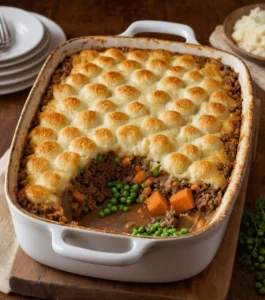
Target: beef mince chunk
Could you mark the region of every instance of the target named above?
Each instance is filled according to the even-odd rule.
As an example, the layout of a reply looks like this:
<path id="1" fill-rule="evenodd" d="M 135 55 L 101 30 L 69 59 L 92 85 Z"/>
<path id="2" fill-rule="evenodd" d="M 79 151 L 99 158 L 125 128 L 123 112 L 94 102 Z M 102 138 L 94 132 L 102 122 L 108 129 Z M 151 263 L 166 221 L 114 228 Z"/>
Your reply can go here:
<path id="1" fill-rule="evenodd" d="M 220 205 L 222 200 L 223 195 L 226 189 L 226 187 L 225 187 L 221 189 L 214 189 L 211 185 L 207 184 L 203 184 L 200 188 L 199 190 L 195 191 L 195 203 L 196 207 L 199 211 L 210 212 L 212 211 Z"/>
<path id="2" fill-rule="evenodd" d="M 104 157 L 103 162 L 98 162 L 97 159 L 93 159 L 90 163 L 88 167 L 80 173 L 72 183 L 76 189 L 86 196 L 87 200 L 87 205 L 90 210 L 94 210 L 97 204 L 101 204 L 106 200 L 111 198 L 112 196 L 111 190 L 108 188 L 107 183 L 112 180 L 120 180 L 124 182 L 132 182 L 132 180 L 128 180 L 129 177 L 133 177 L 136 172 L 134 168 L 136 159 L 133 160 L 131 165 L 125 166 L 116 162 L 115 159 L 116 156 L 114 152 L 108 152 Z"/>

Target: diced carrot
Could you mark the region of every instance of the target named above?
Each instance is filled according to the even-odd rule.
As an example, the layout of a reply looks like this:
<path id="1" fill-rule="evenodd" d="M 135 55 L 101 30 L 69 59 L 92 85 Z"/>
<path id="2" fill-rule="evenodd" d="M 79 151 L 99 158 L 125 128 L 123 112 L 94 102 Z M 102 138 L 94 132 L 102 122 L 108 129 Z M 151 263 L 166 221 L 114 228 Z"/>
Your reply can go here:
<path id="1" fill-rule="evenodd" d="M 201 218 L 198 222 L 196 228 L 196 230 L 200 230 L 204 227 L 206 222 L 204 218 Z"/>
<path id="2" fill-rule="evenodd" d="M 129 165 L 131 161 L 133 158 L 133 156 L 127 156 L 122 159 L 122 164 L 125 165 Z"/>
<path id="3" fill-rule="evenodd" d="M 80 193 L 76 188 L 73 193 L 73 195 L 74 199 L 81 202 L 85 201 L 86 198 L 84 194 Z"/>
<path id="4" fill-rule="evenodd" d="M 162 170 L 160 171 L 160 175 L 166 175 L 168 173 L 166 171 Z"/>
<path id="5" fill-rule="evenodd" d="M 145 182 L 146 186 L 151 186 L 153 183 L 153 179 L 154 178 L 151 177 L 147 178 Z"/>
<path id="6" fill-rule="evenodd" d="M 133 181 L 137 184 L 139 184 L 143 182 L 147 177 L 147 175 L 145 171 L 144 170 L 140 170 L 135 176 L 133 179 Z"/>
<path id="7" fill-rule="evenodd" d="M 144 187 L 143 193 L 145 196 L 149 196 L 151 194 L 152 190 L 150 187 L 146 187 L 145 189 Z"/>
<path id="8" fill-rule="evenodd" d="M 200 188 L 200 186 L 196 184 L 192 184 L 191 186 L 191 190 L 199 190 Z"/>
<path id="9" fill-rule="evenodd" d="M 67 192 L 68 191 L 73 190 L 74 187 L 72 183 L 70 182 L 69 182 L 66 187 Z"/>
<path id="10" fill-rule="evenodd" d="M 176 212 L 177 213 L 182 213 L 191 209 L 195 207 L 195 205 L 193 195 L 191 191 L 191 189 L 187 188 L 184 189 L 176 193 L 170 197 L 170 201 L 171 205 Z"/>
<path id="11" fill-rule="evenodd" d="M 153 216 L 157 216 L 164 215 L 168 209 L 168 205 L 166 199 L 157 191 L 155 191 L 150 197 L 146 199 L 147 209 L 150 215 Z"/>
<path id="12" fill-rule="evenodd" d="M 138 172 L 142 170 L 142 169 L 138 164 L 136 167 L 135 165 L 135 170 Z"/>

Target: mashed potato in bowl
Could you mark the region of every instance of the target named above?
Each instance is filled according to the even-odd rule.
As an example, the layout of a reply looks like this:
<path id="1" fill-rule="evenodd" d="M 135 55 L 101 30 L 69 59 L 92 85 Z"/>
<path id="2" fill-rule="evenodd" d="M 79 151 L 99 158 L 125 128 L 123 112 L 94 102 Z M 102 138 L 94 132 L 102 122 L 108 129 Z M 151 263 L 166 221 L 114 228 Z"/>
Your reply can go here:
<path id="1" fill-rule="evenodd" d="M 249 15 L 243 17 L 237 21 L 234 27 L 234 31 L 232 37 L 239 47 L 244 50 L 248 52 L 258 56 L 265 57 L 265 10 L 262 10 L 258 7 L 250 11 Z"/>

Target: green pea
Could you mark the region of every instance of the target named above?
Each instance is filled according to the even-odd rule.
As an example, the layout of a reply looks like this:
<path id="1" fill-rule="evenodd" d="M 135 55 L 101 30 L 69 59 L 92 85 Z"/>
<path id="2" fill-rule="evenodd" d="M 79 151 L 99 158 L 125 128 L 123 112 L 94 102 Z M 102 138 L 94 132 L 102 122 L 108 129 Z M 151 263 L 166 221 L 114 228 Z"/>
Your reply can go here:
<path id="1" fill-rule="evenodd" d="M 126 191 L 130 190 L 130 185 L 126 184 L 124 186 L 124 190 L 128 190 Z"/>
<path id="2" fill-rule="evenodd" d="M 117 205 L 116 207 L 115 205 L 111 207 L 111 212 L 117 212 L 118 208 L 117 210 Z"/>
<path id="3" fill-rule="evenodd" d="M 164 232 L 161 234 L 161 237 L 168 237 L 170 235 L 168 233 Z"/>
<path id="4" fill-rule="evenodd" d="M 163 229 L 162 228 L 158 228 L 157 230 L 160 234 L 160 236 L 163 232 Z"/>
<path id="5" fill-rule="evenodd" d="M 180 230 L 181 234 L 185 234 L 189 233 L 189 230 L 187 228 L 183 228 Z"/>
<path id="6" fill-rule="evenodd" d="M 133 199 L 137 197 L 137 193 L 135 192 L 131 192 L 130 195 Z"/>
<path id="7" fill-rule="evenodd" d="M 261 255 L 265 255 L 265 249 L 264 248 L 260 248 L 259 253 Z"/>
<path id="8" fill-rule="evenodd" d="M 256 282 L 254 286 L 256 289 L 259 289 L 263 287 L 262 283 L 260 282 Z"/>
<path id="9" fill-rule="evenodd" d="M 142 225 L 140 228 L 139 226 L 138 232 L 140 233 L 144 233 L 145 231 L 145 229 Z"/>
<path id="10" fill-rule="evenodd" d="M 155 236 L 160 236 L 161 235 L 160 231 L 157 230 L 155 233 Z"/>
<path id="11" fill-rule="evenodd" d="M 123 184 L 121 183 L 117 183 L 116 186 L 117 189 L 123 189 Z"/>
<path id="12" fill-rule="evenodd" d="M 129 196 L 129 192 L 126 190 L 125 189 L 122 193 L 123 196 L 128 197 Z"/>
<path id="13" fill-rule="evenodd" d="M 137 235 L 138 234 L 138 230 L 133 230 L 132 235 Z"/>
<path id="14" fill-rule="evenodd" d="M 157 229 L 157 227 L 153 226 L 151 226 L 150 229 L 152 233 L 155 233 Z"/>
<path id="15" fill-rule="evenodd" d="M 260 263 L 264 262 L 264 256 L 260 256 L 259 255 L 258 260 Z"/>
<path id="16" fill-rule="evenodd" d="M 100 211 L 99 213 L 99 217 L 103 218 L 104 216 L 105 218 L 105 212 L 104 211 Z"/>
<path id="17" fill-rule="evenodd" d="M 250 245 L 252 245 L 254 243 L 253 239 L 249 238 L 247 240 L 247 244 Z"/>
<path id="18" fill-rule="evenodd" d="M 109 209 L 112 208 L 113 204 L 112 206 L 112 203 L 108 203 L 107 205 L 107 209 L 108 207 Z"/>
<path id="19" fill-rule="evenodd" d="M 135 201 L 136 203 L 140 203 L 140 199 L 138 198 L 136 198 Z"/>
<path id="20" fill-rule="evenodd" d="M 110 215 L 111 212 L 109 208 L 105 208 L 104 211 L 105 215 Z"/>
<path id="21" fill-rule="evenodd" d="M 143 182 L 140 186 L 141 188 L 145 188 L 146 186 L 145 182 L 144 184 Z"/>
<path id="22" fill-rule="evenodd" d="M 131 205 L 131 200 L 129 199 L 126 200 L 126 205 Z"/>
<path id="23" fill-rule="evenodd" d="M 83 207 L 82 212 L 86 214 L 90 211 L 89 210 L 88 207 Z"/>
<path id="24" fill-rule="evenodd" d="M 119 199 L 121 195 L 119 192 L 115 192 L 113 196 L 115 197 L 113 198 Z"/>
<path id="25" fill-rule="evenodd" d="M 254 258 L 257 258 L 258 257 L 258 253 L 255 251 L 254 251 L 251 256 Z"/>
<path id="26" fill-rule="evenodd" d="M 120 159 L 119 157 L 115 157 L 115 159 L 114 159 L 117 164 L 119 164 L 121 160 Z"/>
<path id="27" fill-rule="evenodd" d="M 168 228 L 163 228 L 163 233 L 168 233 Z"/>
<path id="28" fill-rule="evenodd" d="M 138 191 L 139 190 L 139 186 L 136 184 L 135 184 L 131 186 L 131 190 L 134 191 Z"/>
<path id="29" fill-rule="evenodd" d="M 126 200 L 128 200 L 124 197 L 121 197 L 120 199 L 120 203 L 124 203 L 122 204 L 126 203 Z"/>
<path id="30" fill-rule="evenodd" d="M 265 293 L 265 288 L 263 287 L 259 289 L 258 292 L 259 294 L 264 295 Z"/>
<path id="31" fill-rule="evenodd" d="M 116 187 L 112 187 L 111 189 L 112 193 L 114 193 L 118 192 L 118 191 Z"/>
<path id="32" fill-rule="evenodd" d="M 148 235 L 151 235 L 152 233 L 152 229 L 151 228 L 147 228 L 146 231 Z"/>
<path id="33" fill-rule="evenodd" d="M 125 206 L 123 209 L 124 212 L 128 212 L 129 211 L 129 207 Z"/>
<path id="34" fill-rule="evenodd" d="M 264 279 L 264 278 L 263 274 L 261 272 L 257 272 L 256 276 L 254 277 L 259 281 Z"/>
<path id="35" fill-rule="evenodd" d="M 252 245 L 248 245 L 247 248 L 249 252 L 252 252 L 254 248 Z"/>
<path id="36" fill-rule="evenodd" d="M 169 229 L 168 232 L 170 234 L 172 234 L 177 231 L 176 230 L 175 228 L 173 229 Z"/>
<path id="37" fill-rule="evenodd" d="M 258 236 L 263 236 L 264 232 L 263 234 L 263 231 L 259 230 L 258 232 Z"/>
<path id="38" fill-rule="evenodd" d="M 118 202 L 116 198 L 112 198 L 110 201 L 110 203 L 113 203 L 111 204 L 116 205 Z"/>
<path id="39" fill-rule="evenodd" d="M 101 154 L 100 153 L 97 157 L 97 161 L 100 162 L 102 162 L 104 158 L 105 157 Z"/>
<path id="40" fill-rule="evenodd" d="M 124 205 L 122 204 L 120 204 L 119 207 L 120 210 L 123 210 L 124 209 Z"/>
<path id="41" fill-rule="evenodd" d="M 155 226 L 157 229 L 161 227 L 160 223 L 158 222 L 157 222 L 152 226 Z"/>
<path id="42" fill-rule="evenodd" d="M 175 232 L 174 231 L 173 236 L 178 236 L 178 234 L 179 233 Z"/>
<path id="43" fill-rule="evenodd" d="M 260 269 L 265 270 L 265 263 L 261 263 L 260 265 Z"/>
<path id="44" fill-rule="evenodd" d="M 107 184 L 108 187 L 113 187 L 114 183 L 113 185 L 113 182 L 109 181 Z"/>
<path id="45" fill-rule="evenodd" d="M 151 171 L 155 177 L 158 177 L 160 174 L 160 167 L 158 167 L 156 168 Z"/>

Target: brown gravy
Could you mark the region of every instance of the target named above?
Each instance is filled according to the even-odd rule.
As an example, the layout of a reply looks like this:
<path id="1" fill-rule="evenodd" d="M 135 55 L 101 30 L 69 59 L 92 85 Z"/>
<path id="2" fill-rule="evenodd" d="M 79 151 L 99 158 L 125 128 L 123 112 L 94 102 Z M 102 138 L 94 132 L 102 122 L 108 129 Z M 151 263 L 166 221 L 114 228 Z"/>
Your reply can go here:
<path id="1" fill-rule="evenodd" d="M 124 232 L 131 233 L 134 226 L 142 226 L 146 227 L 152 220 L 152 217 L 148 213 L 142 206 L 142 204 L 135 204 L 130 206 L 130 211 L 128 212 L 119 211 L 103 218 L 100 218 L 98 215 L 102 208 L 103 207 L 97 207 L 94 211 L 87 214 L 79 221 L 79 225 L 84 227 L 105 230 L 109 230 L 119 232 Z M 203 219 L 202 215 L 197 212 L 193 213 L 188 215 L 184 215 L 179 218 L 179 222 L 176 228 L 179 230 L 185 228 L 192 230 L 197 223 L 199 219 Z"/>

